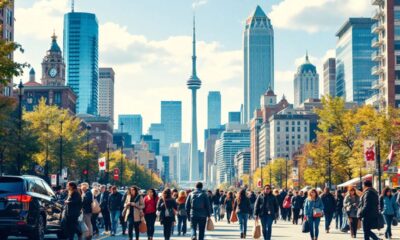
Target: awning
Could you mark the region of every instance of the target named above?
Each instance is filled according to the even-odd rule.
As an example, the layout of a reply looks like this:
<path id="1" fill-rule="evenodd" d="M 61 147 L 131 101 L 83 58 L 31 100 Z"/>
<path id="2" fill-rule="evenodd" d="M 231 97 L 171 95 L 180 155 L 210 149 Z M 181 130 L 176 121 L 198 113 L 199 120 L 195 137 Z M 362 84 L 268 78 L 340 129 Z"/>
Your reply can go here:
<path id="1" fill-rule="evenodd" d="M 356 185 L 360 183 L 360 178 L 358 177 L 359 178 L 354 178 L 344 183 L 338 185 L 337 187 L 343 187 L 352 186 Z M 362 177 L 362 181 L 368 180 L 372 180 L 372 176 L 373 176 L 372 174 L 368 174 Z"/>

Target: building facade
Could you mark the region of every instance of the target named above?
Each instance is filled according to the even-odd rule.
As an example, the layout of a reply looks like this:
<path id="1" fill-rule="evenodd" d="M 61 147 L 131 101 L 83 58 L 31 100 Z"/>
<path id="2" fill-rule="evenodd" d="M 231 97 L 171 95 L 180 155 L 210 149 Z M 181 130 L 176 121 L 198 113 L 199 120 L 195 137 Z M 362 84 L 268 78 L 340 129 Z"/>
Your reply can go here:
<path id="1" fill-rule="evenodd" d="M 370 98 L 373 94 L 372 83 L 377 80 L 377 76 L 371 75 L 371 71 L 366 71 L 366 69 L 370 69 L 375 65 L 371 58 L 373 51 L 371 44 L 372 39 L 374 38 L 375 34 L 371 32 L 371 27 L 376 21 L 370 18 L 349 18 L 339 30 L 336 35 L 338 38 L 336 45 L 336 96 L 342 97 L 347 102 L 355 102 L 362 105 L 366 99 Z"/>
<path id="2" fill-rule="evenodd" d="M 161 101 L 161 125 L 162 123 L 165 129 L 165 143 L 168 148 L 170 144 L 177 142 L 181 142 L 182 138 L 182 102 L 180 101 Z"/>
<path id="3" fill-rule="evenodd" d="M 204 172 L 203 176 L 210 176 L 215 173 L 211 170 L 216 169 L 212 167 L 215 163 L 215 145 L 221 134 L 225 129 L 224 127 L 220 126 L 220 128 L 212 129 L 207 129 L 205 130 L 204 141 Z M 204 180 L 208 183 L 211 183 L 211 178 L 206 177 Z"/>
<path id="4" fill-rule="evenodd" d="M 86 124 L 86 125 L 90 127 L 89 132 L 90 139 L 91 139 L 93 143 L 96 147 L 97 153 L 103 153 L 107 151 L 107 147 L 111 146 L 113 142 L 113 123 L 112 123 L 110 118 L 106 117 L 95 116 L 86 114 L 79 114 L 76 116 L 83 120 Z"/>
<path id="5" fill-rule="evenodd" d="M 235 173 L 234 162 L 234 157 L 237 152 L 245 148 L 250 148 L 250 132 L 246 124 L 227 124 L 225 131 L 221 133 L 221 137 L 216 141 L 215 148 L 215 152 L 217 168 L 217 183 L 222 183 L 226 182 L 230 185 L 234 184 Z"/>
<path id="6" fill-rule="evenodd" d="M 248 148 L 241 150 L 235 154 L 234 159 L 234 164 L 237 171 L 237 175 L 236 175 L 239 180 L 242 179 L 243 175 L 249 175 L 250 173 L 250 149 Z"/>
<path id="7" fill-rule="evenodd" d="M 306 53 L 305 62 L 299 66 L 294 78 L 294 104 L 296 108 L 307 99 L 312 98 L 319 98 L 319 76 L 314 65 L 310 63 L 308 55 Z"/>
<path id="8" fill-rule="evenodd" d="M 66 73 L 67 83 L 73 90 L 78 97 L 77 104 L 77 113 L 84 114 L 98 115 L 98 100 L 99 96 L 98 91 L 98 80 L 99 76 L 98 61 L 98 21 L 95 15 L 90 13 L 79 13 L 73 11 L 64 15 L 64 56 L 67 68 Z"/>
<path id="9" fill-rule="evenodd" d="M 323 94 L 326 96 L 332 96 L 332 97 L 336 96 L 336 59 L 334 58 L 328 58 L 323 64 Z"/>
<path id="10" fill-rule="evenodd" d="M 240 123 L 241 121 L 241 112 L 228 112 L 228 123 Z"/>
<path id="11" fill-rule="evenodd" d="M 190 168 L 190 144 L 188 143 L 174 143 L 170 145 L 169 153 L 170 165 L 170 173 L 171 179 L 175 179 L 178 183 L 190 181 L 190 176 L 189 172 Z M 172 167 L 172 163 L 173 161 L 173 165 Z"/>
<path id="12" fill-rule="evenodd" d="M 260 6 L 257 6 L 256 10 L 249 16 L 246 22 L 243 38 L 244 62 L 244 88 L 243 115 L 242 117 L 243 123 L 248 123 L 253 116 L 254 111 L 259 107 L 259 97 L 266 91 L 268 87 L 274 88 L 274 31 L 270 20 Z"/>
<path id="13" fill-rule="evenodd" d="M 219 128 L 221 124 L 221 95 L 219 91 L 210 91 L 208 94 L 208 100 L 207 117 L 208 115 L 207 127 L 208 129 Z"/>
<path id="14" fill-rule="evenodd" d="M 113 69 L 111 68 L 99 68 L 99 105 L 98 107 L 100 116 L 108 117 L 110 118 L 113 123 L 114 121 L 114 88 L 115 74 Z"/>
<path id="15" fill-rule="evenodd" d="M 120 132 L 126 132 L 132 136 L 132 143 L 139 143 L 142 135 L 143 123 L 142 116 L 139 114 L 120 114 L 118 117 L 118 128 Z"/>
<path id="16" fill-rule="evenodd" d="M 0 35 L 0 39 L 2 39 L 10 41 L 14 41 L 14 3 L 10 3 L 2 8 L 0 8 L 0 24 L 1 28 Z M 8 85 L 6 86 L 1 86 L 0 84 L 0 95 L 8 96 L 12 96 L 13 94 L 13 81 L 11 78 L 10 81 Z"/>
<path id="17" fill-rule="evenodd" d="M 154 139 L 158 139 L 160 144 L 160 155 L 168 155 L 168 150 L 169 146 L 166 145 L 165 130 L 165 128 L 163 124 L 157 123 L 152 123 L 149 128 L 148 130 L 148 134 L 152 136 L 153 136 Z"/>
<path id="18" fill-rule="evenodd" d="M 371 30 L 376 36 L 371 43 L 374 48 L 374 52 L 372 53 L 371 57 L 374 62 L 371 72 L 378 79 L 371 85 L 376 92 L 370 99 L 367 100 L 367 104 L 371 104 L 380 109 L 385 110 L 389 107 L 400 108 L 400 1 L 396 0 L 372 0 L 372 4 L 376 6 L 376 8 L 373 17 L 377 22 L 373 25 Z"/>

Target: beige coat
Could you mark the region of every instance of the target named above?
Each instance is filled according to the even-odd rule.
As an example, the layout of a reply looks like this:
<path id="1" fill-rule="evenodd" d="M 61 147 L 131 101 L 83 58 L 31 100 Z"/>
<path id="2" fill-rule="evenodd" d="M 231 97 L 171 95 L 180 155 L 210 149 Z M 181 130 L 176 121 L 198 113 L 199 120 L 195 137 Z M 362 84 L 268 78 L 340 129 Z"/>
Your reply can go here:
<path id="1" fill-rule="evenodd" d="M 140 195 L 138 203 L 134 203 L 137 205 L 133 207 L 134 211 L 134 221 L 137 222 L 141 221 L 141 219 L 143 215 L 143 210 L 145 206 L 144 203 L 143 197 L 141 196 Z M 124 212 L 123 210 L 124 217 L 124 221 L 127 222 L 129 214 L 130 214 L 130 205 L 131 195 L 127 195 L 127 197 L 124 204 Z"/>

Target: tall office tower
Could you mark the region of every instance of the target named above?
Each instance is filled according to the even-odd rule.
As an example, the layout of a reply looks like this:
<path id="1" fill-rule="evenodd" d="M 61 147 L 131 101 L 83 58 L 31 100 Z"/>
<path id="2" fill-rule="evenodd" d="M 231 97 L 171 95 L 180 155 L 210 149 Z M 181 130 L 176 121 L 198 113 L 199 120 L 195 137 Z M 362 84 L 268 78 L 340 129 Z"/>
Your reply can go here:
<path id="1" fill-rule="evenodd" d="M 221 95 L 219 91 L 210 91 L 208 94 L 208 122 L 207 126 L 208 129 L 219 128 L 221 124 Z"/>
<path id="2" fill-rule="evenodd" d="M 248 128 L 247 124 L 240 124 L 235 123 L 226 125 L 226 130 L 221 134 L 220 138 L 216 141 L 215 148 L 215 152 L 217 168 L 217 180 L 219 184 L 226 182 L 231 186 L 234 182 L 235 171 L 234 164 L 234 157 L 237 152 L 243 149 L 250 147 L 250 132 Z"/>
<path id="3" fill-rule="evenodd" d="M 241 112 L 229 112 L 228 115 L 228 123 L 240 123 L 241 121 Z"/>
<path id="4" fill-rule="evenodd" d="M 114 85 L 115 77 L 114 79 L 115 74 L 113 69 L 111 68 L 99 68 L 99 115 L 102 116 L 108 117 L 110 118 L 113 123 L 114 121 Z"/>
<path id="5" fill-rule="evenodd" d="M 67 83 L 78 96 L 77 103 L 77 113 L 97 115 L 98 113 L 98 75 L 99 71 L 98 66 L 98 21 L 95 14 L 88 13 L 76 12 L 72 9 L 72 11 L 64 15 L 64 58 L 66 62 L 67 69 L 66 73 Z"/>
<path id="6" fill-rule="evenodd" d="M 142 132 L 142 127 L 143 123 L 142 116 L 139 114 L 123 114 L 118 116 L 118 127 L 120 132 L 125 132 L 131 135 L 132 137 L 132 143 L 139 143 L 141 138 Z M 122 128 L 123 126 L 123 130 L 121 127 L 121 123 L 123 123 Z"/>
<path id="7" fill-rule="evenodd" d="M 201 86 L 201 82 L 197 75 L 196 64 L 197 57 L 196 56 L 196 47 L 195 22 L 195 18 L 193 18 L 193 42 L 192 46 L 193 50 L 192 61 L 192 76 L 188 79 L 187 84 L 188 88 L 191 92 L 192 96 L 192 117 L 191 140 L 190 163 L 190 181 L 195 181 L 199 180 L 199 169 L 198 148 L 197 125 L 197 91 Z"/>
<path id="8" fill-rule="evenodd" d="M 370 74 L 372 72 L 365 70 L 373 68 L 374 63 L 371 58 L 373 51 L 371 44 L 371 42 L 375 34 L 371 33 L 371 26 L 376 21 L 370 18 L 349 18 L 339 30 L 336 35 L 338 38 L 336 46 L 336 96 L 342 97 L 347 102 L 355 102 L 359 104 L 364 104 L 365 100 L 369 98 L 373 93 L 372 84 L 378 77 Z"/>
<path id="9" fill-rule="evenodd" d="M 385 110 L 389 107 L 393 107 L 400 108 L 400 39 L 400 1 L 396 0 L 372 0 L 372 4 L 378 6 L 372 18 L 378 21 L 373 25 L 371 31 L 377 36 L 372 41 L 372 46 L 374 47 L 374 51 L 371 57 L 375 65 L 372 69 L 372 74 L 378 77 L 377 81 L 373 82 L 372 87 L 377 91 L 376 94 L 366 101 L 366 103 L 371 104 L 380 109 Z"/>
<path id="10" fill-rule="evenodd" d="M 323 67 L 323 94 L 327 96 L 336 96 L 336 59 L 334 58 L 329 58 L 324 62 Z"/>
<path id="11" fill-rule="evenodd" d="M 190 144 L 188 143 L 174 143 L 172 144 L 171 144 L 169 149 L 170 169 L 172 178 L 174 179 L 179 183 L 187 181 L 189 181 L 189 172 L 190 166 L 189 168 L 190 148 Z"/>
<path id="12" fill-rule="evenodd" d="M 244 62 L 244 96 L 243 123 L 248 123 L 252 117 L 254 112 L 259 106 L 259 100 L 261 95 L 270 87 L 274 90 L 274 31 L 270 20 L 259 5 L 256 9 L 247 19 L 243 36 Z"/>
<path id="13" fill-rule="evenodd" d="M 168 150 L 169 146 L 166 145 L 165 128 L 163 124 L 157 123 L 152 123 L 149 128 L 148 131 L 149 134 L 153 136 L 154 139 L 158 139 L 160 142 L 160 155 L 168 155 Z"/>
<path id="14" fill-rule="evenodd" d="M 0 8 L 0 27 L 1 25 L 0 39 L 11 41 L 15 40 L 14 39 L 14 3 L 10 3 L 2 8 Z M 11 78 L 10 81 L 7 86 L 1 86 L 0 84 L 0 95 L 8 96 L 12 96 L 13 92 L 12 90 L 13 88 L 13 81 Z"/>
<path id="15" fill-rule="evenodd" d="M 161 101 L 161 124 L 163 124 L 165 129 L 165 143 L 168 148 L 170 144 L 177 142 L 181 142 L 182 138 L 182 102 L 180 101 Z"/>
<path id="16" fill-rule="evenodd" d="M 319 76 L 314 65 L 310 63 L 308 55 L 306 53 L 305 62 L 299 66 L 296 74 L 294 80 L 294 104 L 296 108 L 301 104 L 307 99 L 314 99 L 319 98 Z"/>

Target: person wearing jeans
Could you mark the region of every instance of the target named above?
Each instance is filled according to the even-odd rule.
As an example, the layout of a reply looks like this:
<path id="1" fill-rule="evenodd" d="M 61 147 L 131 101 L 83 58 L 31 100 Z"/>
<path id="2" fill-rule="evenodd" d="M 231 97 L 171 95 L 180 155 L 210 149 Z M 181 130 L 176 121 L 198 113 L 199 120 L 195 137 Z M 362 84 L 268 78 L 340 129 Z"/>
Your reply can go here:
<path id="1" fill-rule="evenodd" d="M 187 196 L 186 191 L 182 190 L 179 193 L 178 197 L 176 200 L 178 208 L 178 214 L 177 212 L 178 218 L 178 236 L 183 235 L 185 235 L 187 231 L 187 212 L 185 207 L 186 201 Z"/>
<path id="2" fill-rule="evenodd" d="M 310 235 L 312 240 L 317 240 L 319 235 L 319 228 L 320 218 L 322 217 L 322 213 L 324 210 L 324 205 L 316 190 L 315 189 L 311 189 L 308 193 L 308 197 L 305 202 L 304 206 L 304 210 L 303 210 L 307 221 L 308 221 L 310 228 Z M 316 213 L 320 213 L 319 217 Z"/>
<path id="3" fill-rule="evenodd" d="M 83 219 L 88 229 L 88 233 L 86 238 L 87 240 L 91 240 L 93 236 L 93 229 L 91 220 L 92 216 L 92 209 L 93 195 L 91 191 L 89 189 L 89 184 L 85 182 L 81 183 L 82 197 L 82 203 Z"/>
<path id="4" fill-rule="evenodd" d="M 357 217 L 358 206 L 359 206 L 360 200 L 359 196 L 356 193 L 356 189 L 352 186 L 348 191 L 347 195 L 344 199 L 344 201 L 343 205 L 345 209 L 347 214 L 350 227 L 351 235 L 352 238 L 356 238 L 357 232 L 358 223 L 359 219 Z"/>
<path id="5" fill-rule="evenodd" d="M 221 206 L 220 199 L 221 197 L 219 189 L 216 189 L 214 194 L 213 195 L 211 199 L 212 207 L 213 205 L 213 210 L 214 218 L 215 222 L 220 221 L 221 217 L 220 216 L 220 204 Z"/>
<path id="6" fill-rule="evenodd" d="M 118 224 L 120 217 L 121 210 L 122 204 L 122 194 L 117 191 L 117 187 L 113 186 L 111 189 L 111 193 L 108 200 L 108 208 L 110 212 L 111 220 L 111 235 L 114 236 L 117 232 Z"/>
<path id="7" fill-rule="evenodd" d="M 324 192 L 320 197 L 323 203 L 324 209 L 323 209 L 325 220 L 325 229 L 326 233 L 329 233 L 331 221 L 332 221 L 334 212 L 336 211 L 336 201 L 334 195 L 330 192 L 329 188 L 325 187 Z"/>
<path id="8" fill-rule="evenodd" d="M 186 201 L 185 207 L 188 214 L 190 218 L 192 233 L 191 239 L 204 240 L 205 229 L 206 227 L 207 218 L 210 218 L 211 214 L 210 209 L 210 202 L 208 197 L 206 193 L 202 190 L 203 186 L 202 182 L 196 183 L 196 187 L 195 191 L 191 192 Z M 197 239 L 197 227 L 199 232 Z"/>
<path id="9" fill-rule="evenodd" d="M 241 189 L 236 198 L 235 201 L 234 205 L 234 209 L 237 213 L 239 221 L 240 226 L 241 238 L 245 238 L 247 231 L 247 223 L 249 216 L 249 214 L 251 210 L 250 201 L 246 194 L 246 190 L 245 189 Z"/>
<path id="10" fill-rule="evenodd" d="M 388 239 L 391 239 L 392 235 L 391 227 L 393 219 L 396 215 L 398 210 L 398 206 L 396 200 L 396 199 L 392 194 L 392 190 L 388 187 L 386 187 L 382 192 L 380 199 L 380 209 L 382 209 L 382 214 L 383 214 L 386 225 L 385 237 Z"/>
<path id="11" fill-rule="evenodd" d="M 261 220 L 262 230 L 263 235 L 265 240 L 271 240 L 272 232 L 272 224 L 273 220 L 277 218 L 279 213 L 279 206 L 277 198 L 272 194 L 271 185 L 266 185 L 262 194 L 260 194 L 256 200 L 254 210 L 254 214 L 256 218 L 256 221 Z"/>
<path id="12" fill-rule="evenodd" d="M 336 193 L 335 198 L 336 202 L 335 217 L 336 229 L 338 229 L 342 226 L 343 222 L 343 215 L 344 197 L 342 196 L 342 192 L 339 190 L 337 190 Z"/>

